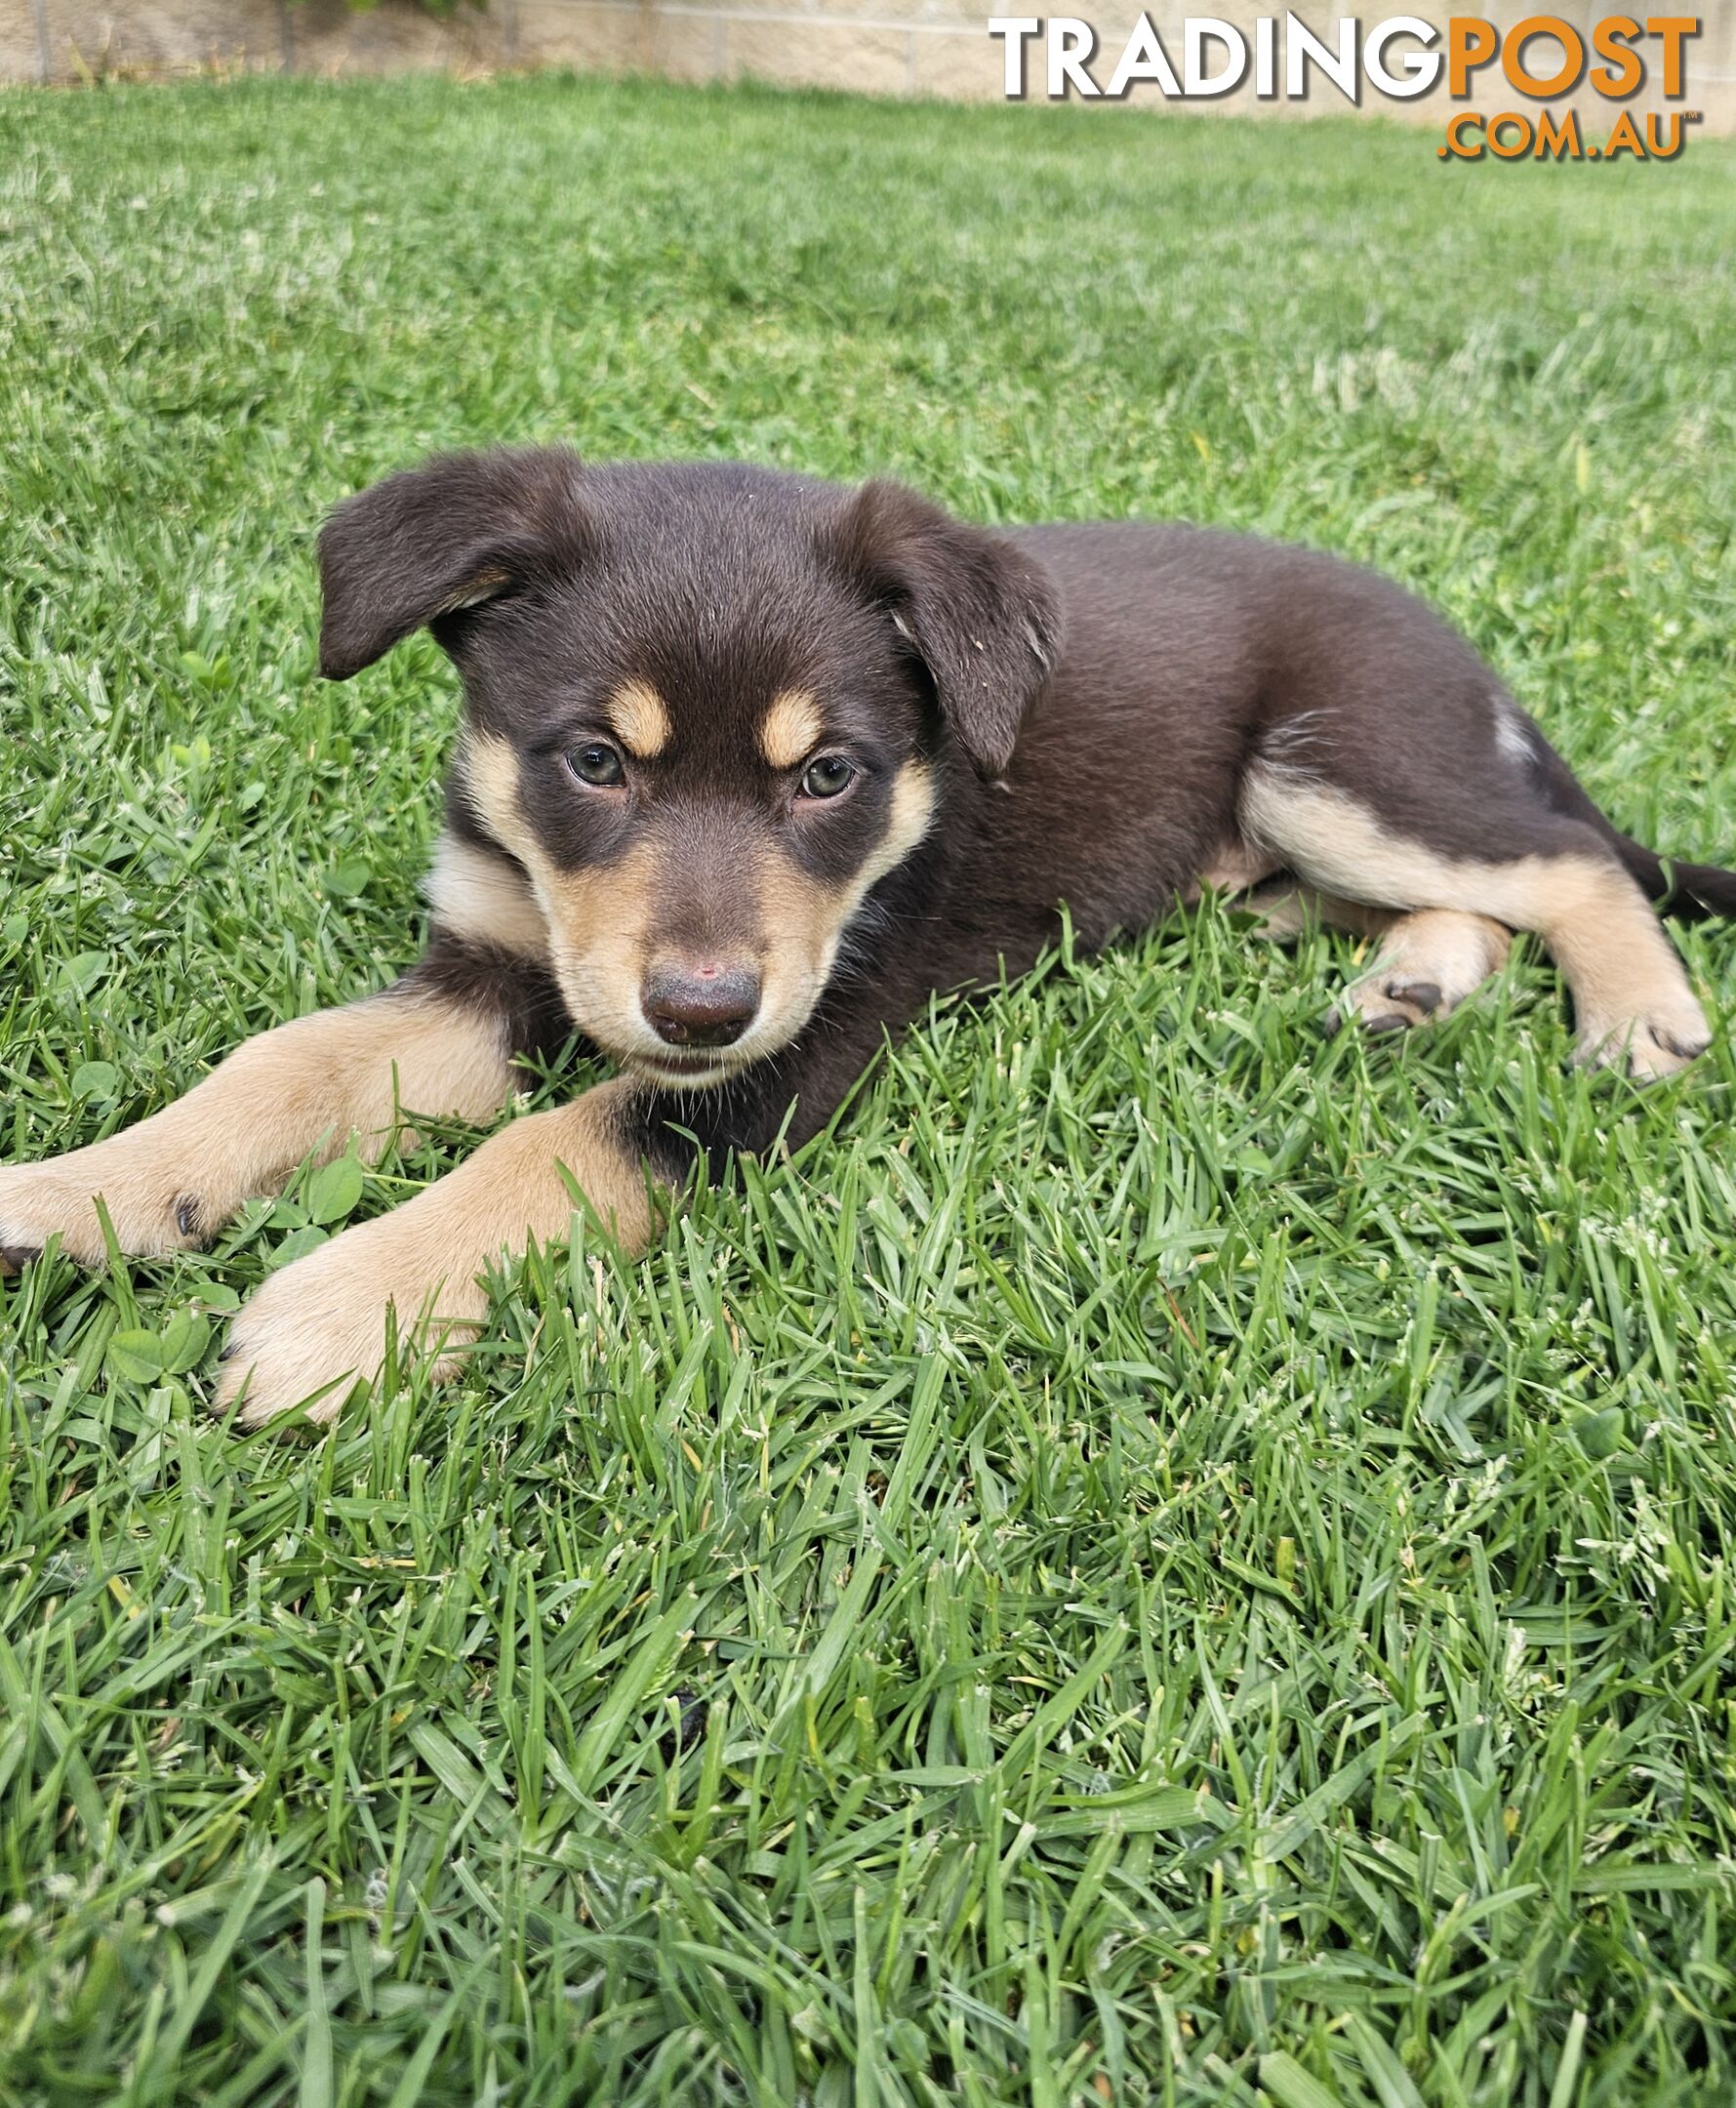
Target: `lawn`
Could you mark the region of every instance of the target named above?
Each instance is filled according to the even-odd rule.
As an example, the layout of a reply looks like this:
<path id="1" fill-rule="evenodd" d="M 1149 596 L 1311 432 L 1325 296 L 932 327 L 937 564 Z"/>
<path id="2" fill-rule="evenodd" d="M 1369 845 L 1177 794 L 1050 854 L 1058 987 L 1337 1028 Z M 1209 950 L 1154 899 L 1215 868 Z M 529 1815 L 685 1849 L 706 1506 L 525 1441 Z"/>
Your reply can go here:
<path id="1" fill-rule="evenodd" d="M 438 1132 L 348 1195 L 329 1181 L 253 1209 L 207 1254 L 92 1278 L 53 1262 L 0 1287 L 0 2102 L 1169 2104 L 1174 2108 L 1585 2108 L 1731 2099 L 1736 2086 L 1736 1060 L 1729 1043 L 1651 1094 L 1574 1074 L 1556 979 L 1534 953 L 1458 1018 L 1400 1044 L 1321 1039 L 1316 1025 L 1357 955 L 1341 938 L 1272 951 L 1216 910 L 935 1018 L 886 1060 L 835 1139 L 702 1195 L 640 1263 L 590 1248 L 526 1265 L 461 1386 L 398 1389 L 324 1441 L 235 1439 L 203 1412 L 224 1313 L 291 1248 L 428 1180 L 468 1139 Z M 426 639 L 343 689 L 317 682 L 311 534 L 334 499 L 440 444 L 563 436 L 595 455 L 721 453 L 839 475 L 896 471 L 977 518 L 1183 514 L 1335 547 L 1420 587 L 1479 641 L 1623 825 L 1674 851 L 1736 860 L 1736 150 L 1699 142 L 1673 167 L 1449 167 L 1412 131 L 922 107 L 552 79 L 475 85 L 270 83 L 0 98 L 0 1155 L 64 1150 L 164 1103 L 249 1031 L 377 987 L 411 958 L 456 687 Z M 1683 939 L 1716 1013 L 1736 1009 L 1736 933 Z"/>

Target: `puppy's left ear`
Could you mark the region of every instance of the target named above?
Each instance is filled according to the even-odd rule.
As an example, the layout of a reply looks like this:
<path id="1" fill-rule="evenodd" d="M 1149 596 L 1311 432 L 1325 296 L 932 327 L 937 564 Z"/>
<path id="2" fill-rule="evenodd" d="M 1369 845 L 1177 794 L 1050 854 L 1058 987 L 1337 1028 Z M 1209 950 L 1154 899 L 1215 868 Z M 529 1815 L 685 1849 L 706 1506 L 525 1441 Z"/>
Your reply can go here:
<path id="1" fill-rule="evenodd" d="M 959 521 L 917 495 L 888 481 L 870 481 L 858 492 L 825 538 L 828 555 L 849 576 L 881 601 L 927 668 L 943 716 L 982 776 L 992 781 L 1005 776 L 1026 709 L 1048 677 L 1060 654 L 1064 622 L 1058 588 L 1045 567 L 1003 536 Z"/>

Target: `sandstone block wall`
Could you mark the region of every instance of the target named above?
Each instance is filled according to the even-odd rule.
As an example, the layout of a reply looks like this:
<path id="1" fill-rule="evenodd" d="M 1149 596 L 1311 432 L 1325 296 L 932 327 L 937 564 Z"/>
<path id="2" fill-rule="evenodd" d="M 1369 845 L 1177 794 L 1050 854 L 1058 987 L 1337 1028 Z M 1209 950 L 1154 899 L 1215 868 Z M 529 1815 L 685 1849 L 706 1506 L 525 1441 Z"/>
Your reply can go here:
<path id="1" fill-rule="evenodd" d="M 1002 94 L 1004 52 L 986 32 L 987 14 L 964 13 L 963 0 L 492 0 L 484 12 L 463 5 L 452 17 L 431 18 L 408 0 L 386 0 L 358 15 L 337 0 L 0 0 L 0 80 L 68 82 L 102 73 L 172 75 L 213 65 L 340 75 L 437 67 L 468 74 L 505 67 L 568 64 L 585 70 L 645 71 L 689 82 L 750 76 L 776 83 L 830 87 L 883 95 L 994 101 Z M 1702 112 L 1697 135 L 1736 134 L 1736 0 L 1698 0 L 1703 32 L 1688 45 L 1688 96 L 1677 105 Z M 1209 14 L 1240 25 L 1283 11 L 1282 0 L 1153 0 L 1147 10 L 1179 68 L 1183 18 Z M 1457 0 L 1453 12 L 1479 15 L 1505 27 L 1538 12 L 1555 15 L 1584 31 L 1617 9 L 1616 0 Z M 1317 81 L 1307 104 L 1258 99 L 1250 81 L 1232 95 L 1169 107 L 1290 118 L 1350 113 L 1351 105 L 1327 84 Z M 1139 10 L 1129 3 L 1102 9 L 1071 0 L 1097 30 L 1103 58 L 1092 68 L 1105 85 Z M 1361 111 L 1440 125 L 1455 108 L 1442 87 L 1405 103 L 1363 91 Z M 1479 75 L 1473 106 L 1489 113 L 1527 104 L 1490 69 Z M 1606 135 L 1616 107 L 1583 92 L 1572 99 L 1591 139 Z M 1305 2 L 1296 12 L 1333 47 L 1343 8 Z M 1163 108 L 1161 96 L 1148 83 L 1101 110 Z M 1356 11 L 1365 28 L 1407 7 L 1363 0 Z M 1667 107 L 1650 84 L 1628 104 L 1637 116 Z M 1044 101 L 1041 59 L 1033 48 L 1029 67 L 1033 103 Z"/>

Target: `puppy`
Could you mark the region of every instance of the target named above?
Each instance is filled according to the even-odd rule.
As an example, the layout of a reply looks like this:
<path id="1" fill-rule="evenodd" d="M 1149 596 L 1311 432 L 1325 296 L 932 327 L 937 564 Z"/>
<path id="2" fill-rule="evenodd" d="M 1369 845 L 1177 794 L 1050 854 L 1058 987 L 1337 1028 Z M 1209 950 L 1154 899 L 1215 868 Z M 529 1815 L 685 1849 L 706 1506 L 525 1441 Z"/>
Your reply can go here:
<path id="1" fill-rule="evenodd" d="M 415 1200 L 334 1238 L 270 1278 L 235 1321 L 217 1402 L 256 1425 L 309 1401 L 322 1420 L 382 1364 L 388 1328 L 446 1374 L 486 1317 L 485 1268 L 589 1216 L 632 1251 L 693 1155 L 802 1142 L 825 1125 L 884 1039 L 943 992 L 1028 967 L 1057 932 L 1062 902 L 1086 946 L 1153 921 L 1208 885 L 1246 894 L 1276 935 L 1316 918 L 1379 937 L 1378 962 L 1341 1006 L 1374 1033 L 1446 1015 L 1501 964 L 1514 931 L 1537 931 L 1569 981 L 1582 1060 L 1664 1076 L 1707 1045 L 1708 1024 L 1653 911 L 1736 913 L 1736 875 L 1660 859 L 1614 829 L 1477 654 L 1393 584 L 1317 553 L 1172 525 L 1059 525 L 988 533 L 884 482 L 851 490 L 744 466 L 587 466 L 562 450 L 458 455 L 393 477 L 340 506 L 322 533 L 322 673 L 346 680 L 424 625 L 461 669 L 466 711 L 427 886 L 433 918 L 424 958 L 384 994 L 286 1025 L 244 1045 L 183 1098 L 124 1133 L 53 1161 L 0 1171 L 0 1262 L 15 1269 L 47 1247 L 101 1261 L 100 1195 L 122 1251 L 146 1257 L 194 1245 L 308 1158 L 383 1147 L 400 1111 L 482 1121 L 513 1095 L 516 1056 L 586 1041 L 621 1073 L 558 1109 L 516 1118 Z"/>

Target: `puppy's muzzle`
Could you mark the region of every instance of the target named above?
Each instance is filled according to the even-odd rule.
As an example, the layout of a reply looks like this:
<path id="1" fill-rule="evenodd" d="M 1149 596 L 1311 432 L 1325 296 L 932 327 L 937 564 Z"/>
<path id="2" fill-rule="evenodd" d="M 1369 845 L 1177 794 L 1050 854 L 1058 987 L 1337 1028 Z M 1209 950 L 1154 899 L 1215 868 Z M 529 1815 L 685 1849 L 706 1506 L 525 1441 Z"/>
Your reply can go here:
<path id="1" fill-rule="evenodd" d="M 667 1045 L 714 1049 L 734 1043 L 758 1014 L 761 992 L 760 976 L 755 969 L 707 961 L 699 964 L 656 967 L 646 975 L 641 992 L 641 1007 L 649 1025 Z"/>

